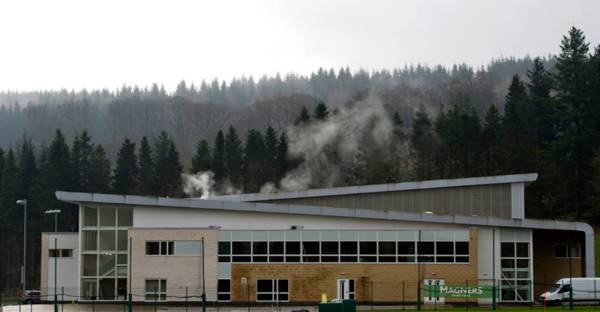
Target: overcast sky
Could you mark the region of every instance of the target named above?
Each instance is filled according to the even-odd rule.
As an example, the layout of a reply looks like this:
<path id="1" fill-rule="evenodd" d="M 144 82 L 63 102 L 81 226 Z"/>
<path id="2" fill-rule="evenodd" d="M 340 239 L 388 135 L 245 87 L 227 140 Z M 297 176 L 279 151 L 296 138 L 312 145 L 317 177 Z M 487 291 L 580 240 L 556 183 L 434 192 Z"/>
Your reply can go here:
<path id="1" fill-rule="evenodd" d="M 530 1 L 522 0 L 506 1 L 399 1 L 334 1 L 330 0 L 266 1 L 213 1 L 51 0 L 1 0 L 0 8 L 0 90 L 107 88 L 113 89 L 123 84 L 146 86 L 157 81 L 172 90 L 179 81 L 198 82 L 216 77 L 228 80 L 235 76 L 293 72 L 305 74 L 322 67 L 350 66 L 351 70 L 401 67 L 408 63 L 451 64 L 461 62 L 479 66 L 498 56 L 548 55 L 557 53 L 560 40 L 572 25 L 583 29 L 589 41 L 596 45 L 600 44 L 600 1 Z"/>

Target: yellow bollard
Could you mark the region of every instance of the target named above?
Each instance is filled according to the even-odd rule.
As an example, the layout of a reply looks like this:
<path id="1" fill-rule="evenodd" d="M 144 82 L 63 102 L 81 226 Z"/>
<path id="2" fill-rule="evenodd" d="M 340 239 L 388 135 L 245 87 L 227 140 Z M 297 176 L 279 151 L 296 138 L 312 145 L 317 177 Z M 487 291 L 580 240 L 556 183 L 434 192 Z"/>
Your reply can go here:
<path id="1" fill-rule="evenodd" d="M 321 303 L 327 303 L 327 293 L 325 292 L 324 291 L 321 295 Z"/>

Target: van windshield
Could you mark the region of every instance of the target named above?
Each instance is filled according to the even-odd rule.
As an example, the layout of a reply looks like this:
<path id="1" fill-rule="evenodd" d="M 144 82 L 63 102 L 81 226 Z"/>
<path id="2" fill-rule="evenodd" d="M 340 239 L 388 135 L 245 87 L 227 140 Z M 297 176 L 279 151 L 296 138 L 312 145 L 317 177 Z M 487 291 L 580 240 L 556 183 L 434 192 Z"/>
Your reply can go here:
<path id="1" fill-rule="evenodd" d="M 560 284 L 555 284 L 547 291 L 551 293 L 557 292 L 560 289 L 562 285 Z"/>

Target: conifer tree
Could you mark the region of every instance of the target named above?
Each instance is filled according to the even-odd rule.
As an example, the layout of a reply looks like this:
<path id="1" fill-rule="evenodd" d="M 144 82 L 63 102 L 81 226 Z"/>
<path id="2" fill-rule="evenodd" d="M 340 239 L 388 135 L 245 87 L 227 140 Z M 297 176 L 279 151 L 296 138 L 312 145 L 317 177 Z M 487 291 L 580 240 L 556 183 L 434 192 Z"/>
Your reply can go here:
<path id="1" fill-rule="evenodd" d="M 89 191 L 89 180 L 90 160 L 93 149 L 93 143 L 91 142 L 91 138 L 86 130 L 83 130 L 81 134 L 75 137 L 71 150 L 71 166 L 73 182 L 73 186 L 76 191 L 85 192 Z"/>
<path id="2" fill-rule="evenodd" d="M 276 179 L 274 182 L 278 183 L 286 174 L 289 168 L 288 157 L 287 158 L 288 146 L 286 132 L 282 132 L 279 138 L 277 146 L 276 161 L 277 164 Z"/>
<path id="3" fill-rule="evenodd" d="M 503 163 L 502 158 L 503 156 L 501 148 L 502 136 L 503 129 L 502 128 L 502 117 L 497 109 L 495 105 L 491 105 L 487 111 L 484 120 L 482 135 L 482 145 L 484 165 L 483 172 L 484 175 L 497 175 L 501 173 Z"/>
<path id="4" fill-rule="evenodd" d="M 5 160 L 5 153 L 3 149 L 1 147 L 0 150 L 0 182 L 2 179 L 2 173 L 4 168 Z"/>
<path id="5" fill-rule="evenodd" d="M 307 107 L 302 107 L 301 111 L 294 124 L 297 126 L 306 125 L 309 121 L 310 123 L 310 116 L 306 108 Z"/>
<path id="6" fill-rule="evenodd" d="M 137 193 L 141 195 L 152 195 L 156 194 L 155 173 L 155 167 L 152 156 L 152 149 L 147 138 L 148 137 L 143 137 L 140 143 L 140 146 L 138 152 L 138 170 L 137 189 Z"/>
<path id="7" fill-rule="evenodd" d="M 427 180 L 435 177 L 435 165 L 434 161 L 436 152 L 436 140 L 433 129 L 433 126 L 429 116 L 422 105 L 421 105 L 415 115 L 412 125 L 412 131 L 410 139 L 411 143 L 411 152 L 410 152 L 413 162 L 415 177 L 418 180 Z"/>
<path id="8" fill-rule="evenodd" d="M 182 167 L 179 161 L 179 155 L 175 146 L 174 142 L 170 139 L 165 131 L 162 131 L 159 135 L 155 144 L 153 156 L 153 163 L 155 167 L 154 176 L 158 196 L 176 196 L 180 194 L 182 184 L 181 181 L 181 175 Z"/>
<path id="9" fill-rule="evenodd" d="M 39 171 L 35 155 L 34 147 L 32 143 L 30 138 L 24 138 L 21 148 L 20 152 L 18 165 L 20 174 L 19 179 L 20 183 L 19 188 L 19 192 L 18 196 L 22 198 L 27 198 L 31 199 L 34 184 L 35 184 L 39 174 Z"/>
<path id="10" fill-rule="evenodd" d="M 277 170 L 277 166 L 278 140 L 276 131 L 270 126 L 266 129 L 264 138 L 265 152 L 265 172 L 266 180 L 277 184 Z"/>
<path id="11" fill-rule="evenodd" d="M 90 156 L 89 175 L 89 191 L 97 193 L 108 193 L 110 189 L 111 175 L 111 163 L 107 157 L 103 147 L 98 143 L 94 148 Z"/>
<path id="12" fill-rule="evenodd" d="M 216 136 L 213 150 L 212 167 L 216 184 L 219 185 L 225 180 L 226 171 L 225 173 L 225 141 L 223 131 L 219 130 Z"/>
<path id="13" fill-rule="evenodd" d="M 327 119 L 329 115 L 329 111 L 325 103 L 323 102 L 319 102 L 316 106 L 313 114 L 313 118 L 316 120 L 325 120 Z"/>
<path id="14" fill-rule="evenodd" d="M 212 166 L 211 151 L 208 142 L 205 140 L 201 140 L 197 145 L 195 154 L 192 159 L 192 165 L 190 170 L 192 174 L 193 173 L 203 172 L 211 170 Z"/>
<path id="15" fill-rule="evenodd" d="M 261 186 L 268 181 L 265 173 L 267 164 L 265 144 L 261 132 L 255 129 L 250 129 L 248 132 L 244 148 L 243 165 L 243 183 L 245 192 L 258 192 Z"/>
<path id="16" fill-rule="evenodd" d="M 512 79 L 506 98 L 505 111 L 503 122 L 503 127 L 504 131 L 503 136 L 503 152 L 506 157 L 503 173 L 526 173 L 535 170 L 535 135 L 532 122 L 530 122 L 531 111 L 525 86 L 517 74 Z"/>
<path id="17" fill-rule="evenodd" d="M 224 157 L 225 161 L 224 163 L 226 176 L 235 188 L 240 188 L 242 180 L 241 178 L 242 170 L 242 147 L 241 142 L 235 129 L 233 126 L 230 126 L 227 134 L 225 138 L 224 151 Z"/>
<path id="18" fill-rule="evenodd" d="M 125 139 L 118 152 L 116 166 L 114 170 L 114 177 L 112 183 L 112 188 L 115 193 L 120 194 L 132 194 L 136 188 L 137 184 L 137 178 L 138 170 L 137 157 L 135 151 L 135 143 L 130 141 L 129 139 Z"/>

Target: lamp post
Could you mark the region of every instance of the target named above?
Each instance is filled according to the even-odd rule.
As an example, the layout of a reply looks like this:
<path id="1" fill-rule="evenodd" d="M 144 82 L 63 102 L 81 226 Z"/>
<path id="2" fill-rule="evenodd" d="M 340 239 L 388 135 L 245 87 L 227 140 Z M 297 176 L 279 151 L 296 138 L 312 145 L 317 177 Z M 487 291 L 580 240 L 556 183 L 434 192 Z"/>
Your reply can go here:
<path id="1" fill-rule="evenodd" d="M 46 210 L 45 213 L 48 214 L 54 214 L 54 232 L 57 233 L 57 215 L 62 212 L 61 211 L 60 209 L 56 209 L 52 210 Z"/>
<path id="2" fill-rule="evenodd" d="M 57 231 L 57 217 L 61 210 L 57 209 L 53 209 L 55 210 L 46 210 L 45 213 L 48 214 L 54 214 L 54 230 L 55 234 L 54 243 L 54 251 L 55 249 L 54 258 L 54 308 L 54 312 L 58 312 L 57 297 L 57 264 L 58 258 L 60 255 L 59 249 L 57 247 L 57 239 L 56 235 Z"/>
<path id="3" fill-rule="evenodd" d="M 16 204 L 24 206 L 24 212 L 23 233 L 23 261 L 21 273 L 22 283 L 22 290 L 23 294 L 25 294 L 26 286 L 26 257 L 27 235 L 27 199 L 21 199 L 16 201 Z"/>

